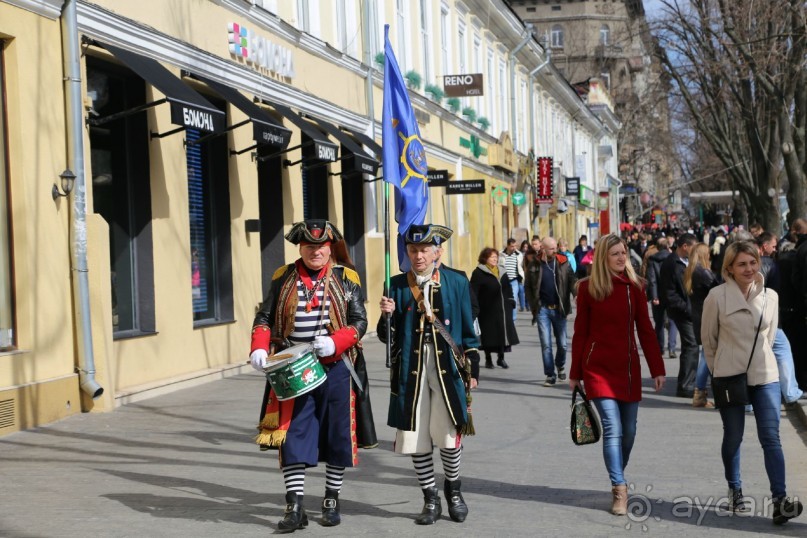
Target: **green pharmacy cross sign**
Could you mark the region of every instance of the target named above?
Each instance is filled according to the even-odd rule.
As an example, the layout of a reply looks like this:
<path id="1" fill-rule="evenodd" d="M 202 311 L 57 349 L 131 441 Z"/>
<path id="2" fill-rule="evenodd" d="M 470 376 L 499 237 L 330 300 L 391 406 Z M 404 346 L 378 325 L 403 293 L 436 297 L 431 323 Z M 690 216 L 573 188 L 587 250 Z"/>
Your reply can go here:
<path id="1" fill-rule="evenodd" d="M 471 133 L 470 139 L 460 138 L 460 146 L 466 148 L 470 149 L 473 156 L 478 159 L 481 156 L 487 155 L 487 149 L 482 148 L 480 139 Z"/>

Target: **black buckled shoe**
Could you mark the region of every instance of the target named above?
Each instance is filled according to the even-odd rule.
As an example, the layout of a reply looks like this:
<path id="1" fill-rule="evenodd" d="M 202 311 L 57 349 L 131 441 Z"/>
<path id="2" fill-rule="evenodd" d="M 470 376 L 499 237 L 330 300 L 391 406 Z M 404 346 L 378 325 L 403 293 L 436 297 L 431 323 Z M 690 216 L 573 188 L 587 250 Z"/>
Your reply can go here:
<path id="1" fill-rule="evenodd" d="M 502 356 L 500 356 L 497 361 L 497 365 L 504 369 L 510 368 L 509 367 L 509 366 L 505 361 L 504 357 Z"/>
<path id="2" fill-rule="evenodd" d="M 283 533 L 289 533 L 307 527 L 308 523 L 308 518 L 303 506 L 303 497 L 305 496 L 290 492 L 285 495 L 287 503 L 284 517 L 278 524 L 278 532 Z"/>
<path id="3" fill-rule="evenodd" d="M 803 510 L 803 504 L 798 500 L 787 497 L 778 500 L 774 500 L 773 507 L 773 523 L 777 525 L 783 525 L 789 520 L 799 516 Z"/>
<path id="4" fill-rule="evenodd" d="M 321 524 L 324 526 L 335 526 L 339 525 L 341 521 L 339 500 L 338 497 L 339 493 L 338 491 L 326 488 L 324 497 L 322 503 L 322 519 Z"/>
<path id="5" fill-rule="evenodd" d="M 415 518 L 415 523 L 421 525 L 430 525 L 435 523 L 440 517 L 442 513 L 441 501 L 437 487 L 433 487 L 429 488 L 423 489 L 424 501 L 424 505 L 421 513 Z"/>
<path id="6" fill-rule="evenodd" d="M 729 489 L 728 497 L 729 503 L 729 511 L 737 513 L 745 513 L 750 511 L 751 509 L 748 503 L 743 496 L 742 489 L 738 488 L 739 489 Z"/>
<path id="7" fill-rule="evenodd" d="M 460 491 L 461 485 L 461 480 L 451 481 L 446 480 L 444 484 L 444 492 L 447 500 L 448 510 L 450 517 L 453 521 L 462 523 L 466 519 L 468 512 L 468 508 Z"/>

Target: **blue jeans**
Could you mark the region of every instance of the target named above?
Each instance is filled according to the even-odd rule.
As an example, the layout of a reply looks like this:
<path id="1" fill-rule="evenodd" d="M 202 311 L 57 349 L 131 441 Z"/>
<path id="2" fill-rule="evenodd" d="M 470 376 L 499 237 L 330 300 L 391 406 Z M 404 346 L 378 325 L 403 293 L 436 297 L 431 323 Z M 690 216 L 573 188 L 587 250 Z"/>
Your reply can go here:
<path id="1" fill-rule="evenodd" d="M 518 305 L 521 310 L 528 308 L 526 301 L 525 288 L 523 282 L 518 284 L 518 295 L 517 297 L 518 301 Z"/>
<path id="2" fill-rule="evenodd" d="M 775 355 L 779 372 L 779 381 L 783 400 L 787 403 L 795 402 L 803 395 L 803 391 L 799 387 L 795 377 L 795 370 L 792 352 L 789 341 L 782 329 L 777 329 L 775 339 L 772 346 L 774 355 Z"/>
<path id="3" fill-rule="evenodd" d="M 706 390 L 710 377 L 710 373 L 707 366 L 705 358 L 705 354 L 703 349 L 701 346 L 700 356 L 696 372 L 695 388 L 702 390 Z"/>
<path id="4" fill-rule="evenodd" d="M 670 353 L 674 352 L 676 348 L 676 344 L 678 336 L 678 331 L 677 327 L 675 323 L 672 319 L 669 319 L 669 330 L 668 349 Z M 662 351 L 663 353 L 663 346 Z"/>
<path id="5" fill-rule="evenodd" d="M 512 291 L 512 296 L 517 302 L 519 299 L 519 284 L 518 279 L 510 280 L 510 284 Z M 514 323 L 517 319 L 517 308 L 513 308 L 512 316 Z"/>
<path id="6" fill-rule="evenodd" d="M 603 429 L 603 456 L 612 486 L 626 483 L 623 473 L 628 464 L 629 458 L 635 439 L 639 402 L 625 402 L 607 398 L 594 398 L 593 401 L 599 413 Z"/>
<path id="7" fill-rule="evenodd" d="M 786 496 L 785 475 L 785 463 L 779 435 L 781 396 L 780 387 L 778 382 L 748 387 L 750 400 L 753 407 L 759 440 L 763 450 L 765 467 L 769 479 L 772 498 L 777 499 Z M 735 489 L 741 488 L 740 467 L 740 446 L 742 441 L 746 416 L 744 405 L 720 409 L 724 432 L 721 452 L 726 479 L 730 488 Z"/>
<path id="8" fill-rule="evenodd" d="M 544 368 L 544 373 L 547 377 L 556 378 L 555 367 L 559 369 L 565 367 L 567 344 L 567 321 L 559 309 L 550 309 L 543 306 L 539 309 L 538 318 L 538 330 L 542 353 Z M 553 363 L 552 346 L 551 348 L 552 341 L 550 328 L 554 334 L 557 349 Z"/>

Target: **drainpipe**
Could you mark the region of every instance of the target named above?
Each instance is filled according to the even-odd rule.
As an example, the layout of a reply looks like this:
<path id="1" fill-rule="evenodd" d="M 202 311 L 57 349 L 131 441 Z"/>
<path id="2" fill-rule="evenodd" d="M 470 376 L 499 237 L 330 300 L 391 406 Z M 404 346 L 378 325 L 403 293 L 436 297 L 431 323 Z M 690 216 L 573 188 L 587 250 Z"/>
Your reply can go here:
<path id="1" fill-rule="evenodd" d="M 516 108 L 517 106 L 515 82 L 515 65 L 517 53 L 524 47 L 532 41 L 534 33 L 534 28 L 532 24 L 528 24 L 524 27 L 527 33 L 523 39 L 510 53 L 510 72 L 511 78 L 510 82 L 511 102 L 511 125 L 512 139 L 514 143 L 514 147 L 518 148 L 518 141 L 516 123 Z"/>
<path id="2" fill-rule="evenodd" d="M 65 93 L 67 154 L 68 168 L 74 172 L 76 176 L 72 196 L 70 228 L 72 280 L 74 307 L 78 338 L 77 345 L 78 368 L 80 388 L 93 399 L 100 397 L 104 390 L 95 379 L 95 369 L 92 338 L 87 261 L 86 196 L 84 153 L 83 111 L 76 0 L 66 0 L 62 10 L 61 23 L 63 54 L 64 88 Z"/>

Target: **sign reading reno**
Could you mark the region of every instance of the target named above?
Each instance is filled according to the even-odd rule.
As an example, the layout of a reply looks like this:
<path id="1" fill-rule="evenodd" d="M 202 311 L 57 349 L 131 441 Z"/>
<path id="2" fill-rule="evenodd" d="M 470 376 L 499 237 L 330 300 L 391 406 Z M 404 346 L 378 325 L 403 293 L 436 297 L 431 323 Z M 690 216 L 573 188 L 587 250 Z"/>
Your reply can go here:
<path id="1" fill-rule="evenodd" d="M 463 75 L 444 75 L 443 78 L 444 89 L 446 97 L 483 96 L 483 74 L 465 74 Z"/>
<path id="2" fill-rule="evenodd" d="M 295 77 L 292 50 L 272 42 L 240 24 L 234 23 L 228 23 L 228 40 L 230 54 L 244 61 L 255 69 L 268 71 L 273 74 L 288 78 Z"/>

